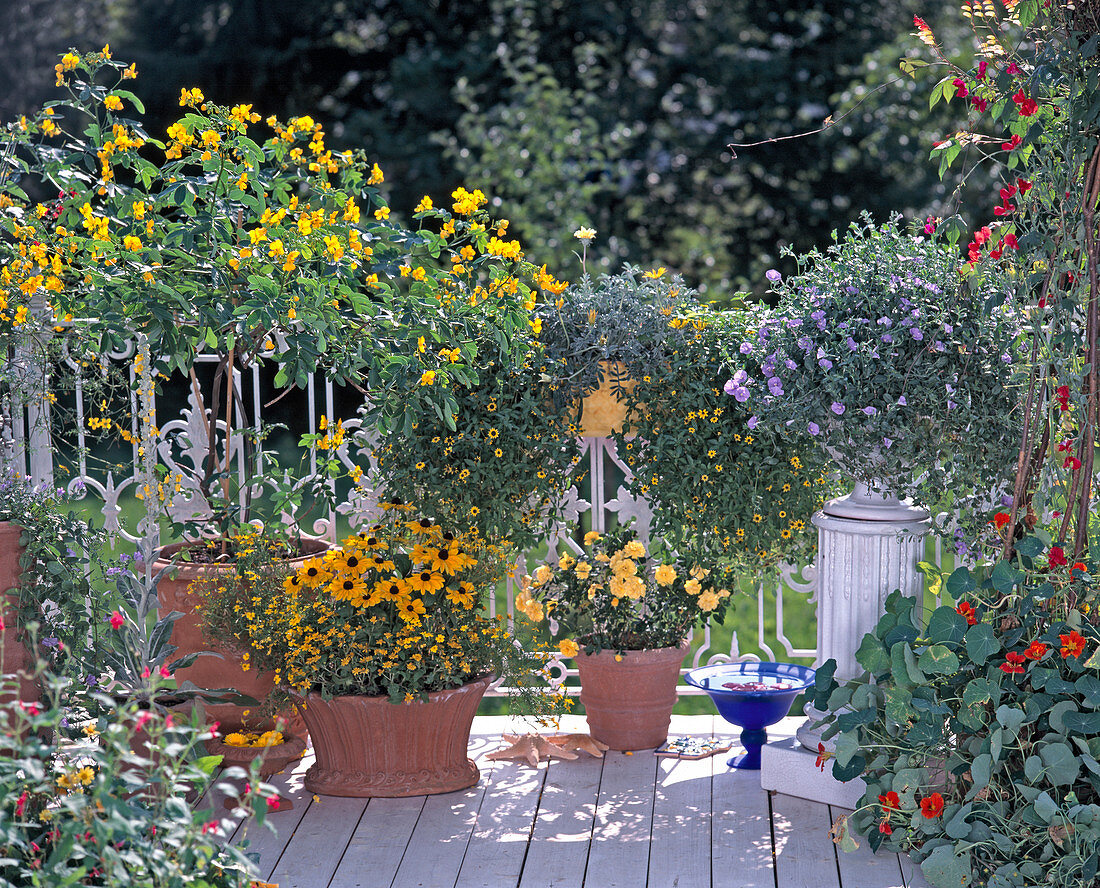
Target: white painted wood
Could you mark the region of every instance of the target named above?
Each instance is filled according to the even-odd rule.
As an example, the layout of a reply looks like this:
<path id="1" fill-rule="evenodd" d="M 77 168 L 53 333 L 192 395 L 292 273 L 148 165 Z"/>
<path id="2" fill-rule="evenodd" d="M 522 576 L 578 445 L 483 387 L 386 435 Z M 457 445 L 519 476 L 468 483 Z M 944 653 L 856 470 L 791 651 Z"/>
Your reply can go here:
<path id="1" fill-rule="evenodd" d="M 485 768 L 478 784 L 468 790 L 431 796 L 427 797 L 403 858 L 393 881 L 394 888 L 441 888 L 453 885 L 462 864 L 492 772 Z"/>
<path id="2" fill-rule="evenodd" d="M 572 761 L 553 760 L 549 763 L 537 814 L 520 883 L 520 888 L 582 888 L 604 760 L 584 756 Z"/>
<path id="3" fill-rule="evenodd" d="M 367 800 L 326 796 L 321 796 L 318 801 L 311 801 L 268 881 L 276 883 L 282 888 L 325 888 L 332 877 L 367 805 Z"/>
<path id="4" fill-rule="evenodd" d="M 485 794 L 469 844 L 459 872 L 456 888 L 495 888 L 518 885 L 547 769 L 545 763 L 534 769 L 525 762 L 502 761 L 482 764 L 483 774 L 492 766 Z"/>
<path id="5" fill-rule="evenodd" d="M 914 864 L 910 858 L 906 855 L 899 855 L 902 872 L 905 882 L 906 888 L 932 888 L 923 875 L 918 865 Z"/>
<path id="6" fill-rule="evenodd" d="M 842 888 L 906 888 L 898 854 L 881 851 L 877 854 L 872 852 L 866 838 L 859 838 L 860 847 L 856 851 L 846 852 L 837 849 L 836 854 Z M 829 826 L 840 817 L 851 814 L 850 810 L 829 806 Z"/>
<path id="7" fill-rule="evenodd" d="M 828 835 L 828 811 L 825 805 L 777 793 L 771 797 L 778 888 L 823 888 L 839 884 L 834 846 Z"/>
<path id="8" fill-rule="evenodd" d="M 409 844 L 414 829 L 424 804 L 424 796 L 407 798 L 370 800 L 345 850 L 328 888 L 385 888 L 392 884 Z"/>
<path id="9" fill-rule="evenodd" d="M 637 888 L 646 884 L 649 862 L 655 782 L 658 758 L 650 751 L 635 752 L 631 755 L 609 750 L 605 757 L 585 881 L 585 885 L 601 888 Z"/>
<path id="10" fill-rule="evenodd" d="M 671 886 L 678 888 L 711 888 L 711 777 L 714 763 L 720 757 L 710 757 L 698 760 L 659 759 L 654 804 L 652 838 L 649 857 L 648 885 L 656 887 Z"/>
<path id="11" fill-rule="evenodd" d="M 293 807 L 269 813 L 265 826 L 261 826 L 249 818 L 240 818 L 238 827 L 231 837 L 232 843 L 238 845 L 248 842 L 246 852 L 259 854 L 259 869 L 263 879 L 268 880 L 311 802 L 311 795 L 305 791 L 302 783 L 305 771 L 313 761 L 312 753 L 288 767 L 285 771 L 273 776 L 266 782 L 292 801 Z M 267 824 L 275 828 L 273 833 Z"/>
<path id="12" fill-rule="evenodd" d="M 758 772 L 730 769 L 724 764 L 729 754 L 716 756 L 712 781 L 712 808 L 711 851 L 713 888 L 775 888 L 769 803 L 767 793 L 760 788 Z"/>

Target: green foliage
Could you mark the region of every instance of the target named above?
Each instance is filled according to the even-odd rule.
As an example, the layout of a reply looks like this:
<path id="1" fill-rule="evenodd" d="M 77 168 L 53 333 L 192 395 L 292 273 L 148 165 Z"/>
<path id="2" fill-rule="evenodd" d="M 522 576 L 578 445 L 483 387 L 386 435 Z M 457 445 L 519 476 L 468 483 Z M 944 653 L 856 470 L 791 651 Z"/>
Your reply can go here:
<path id="1" fill-rule="evenodd" d="M 961 884 L 1015 888 L 1043 883 L 1082 887 L 1094 885 L 1100 849 L 1100 632 L 1094 624 L 1095 582 L 1082 564 L 1067 571 L 1056 550 L 1043 559 L 1023 556 L 979 570 L 962 569 L 968 581 L 953 584 L 967 590 L 956 606 L 938 606 L 925 621 L 912 619 L 920 612 L 918 601 L 893 593 L 874 632 L 865 636 L 857 658 L 868 672 L 840 687 L 827 667 L 820 670 L 815 697 L 829 712 L 827 734 L 837 738 L 833 775 L 845 780 L 862 775 L 868 785 L 849 827 L 868 837 L 872 848 L 910 853 L 934 888 L 953 888 Z"/>
<path id="2" fill-rule="evenodd" d="M 634 475 L 628 485 L 631 495 L 644 498 L 655 511 L 650 532 L 687 560 L 723 574 L 723 583 L 734 584 L 733 574 L 762 576 L 774 570 L 779 562 L 804 563 L 812 559 L 817 536 L 806 520 L 821 503 L 825 489 L 824 457 L 807 436 L 753 424 L 747 407 L 723 392 L 724 383 L 740 368 L 753 365 L 753 353 L 743 354 L 742 343 L 755 341 L 757 316 L 746 311 L 717 312 L 681 297 L 672 316 L 657 313 L 653 322 L 666 329 L 625 362 L 635 385 L 626 397 L 630 424 L 616 435 L 616 448 Z"/>
<path id="3" fill-rule="evenodd" d="M 73 730 L 73 710 L 61 703 L 72 698 L 64 686 L 40 673 L 38 679 L 50 689 L 43 704 L 7 705 L 1 708 L 0 791 L 4 800 L 0 821 L 0 885 L 33 888 L 55 888 L 62 885 L 147 888 L 247 888 L 258 875 L 243 849 L 226 844 L 217 831 L 217 820 L 197 812 L 189 801 L 212 783 L 211 774 L 219 759 L 203 758 L 201 741 L 211 736 L 203 727 L 173 722 L 161 712 L 140 707 L 136 700 L 119 706 L 106 697 L 97 705 L 111 714 L 84 723 L 77 742 L 65 735 Z M 219 789 L 250 807 L 261 823 L 266 815 L 271 788 L 261 785 L 255 768 L 250 779 L 254 788 L 243 795 L 231 784 L 219 784 Z"/>
<path id="4" fill-rule="evenodd" d="M 42 485 L 36 486 L 12 472 L 5 472 L 0 478 L 0 521 L 8 521 L 23 529 L 19 539 L 25 549 L 20 559 L 20 576 L 18 592 L 20 626 L 39 624 L 39 656 L 49 660 L 52 670 L 81 681 L 91 673 L 83 670 L 83 665 L 94 655 L 106 631 L 93 602 L 100 601 L 88 580 L 93 562 L 98 556 L 103 536 L 74 512 L 64 509 L 65 492 Z"/>
<path id="5" fill-rule="evenodd" d="M 1006 290 L 991 281 L 978 290 L 960 283 L 955 255 L 939 243 L 901 232 L 895 220 L 877 227 L 865 218 L 823 253 L 815 251 L 798 258 L 798 275 L 784 279 L 772 272 L 779 304 L 761 327 L 755 347 L 761 351 L 760 373 L 734 387 L 733 395 L 751 405 L 763 423 L 783 429 L 792 427 L 818 437 L 849 478 L 884 485 L 933 510 L 950 506 L 954 519 L 971 520 L 1007 489 L 1017 450 L 1019 383 L 1017 346 L 1018 320 L 1004 300 Z"/>

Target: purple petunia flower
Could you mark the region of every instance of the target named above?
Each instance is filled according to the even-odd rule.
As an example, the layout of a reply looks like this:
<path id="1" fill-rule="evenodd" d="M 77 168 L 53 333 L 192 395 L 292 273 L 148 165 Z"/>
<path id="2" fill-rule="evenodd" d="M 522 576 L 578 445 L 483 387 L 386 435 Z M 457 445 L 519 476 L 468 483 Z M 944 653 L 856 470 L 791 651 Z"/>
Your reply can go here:
<path id="1" fill-rule="evenodd" d="M 819 426 L 812 421 L 808 423 L 808 430 L 811 435 L 815 436 L 819 434 L 820 430 Z"/>
<path id="2" fill-rule="evenodd" d="M 858 350 L 858 345 L 854 339 L 850 335 L 847 339 L 847 345 L 850 351 L 854 352 Z"/>
<path id="3" fill-rule="evenodd" d="M 765 277 L 770 281 L 774 283 L 781 281 L 782 277 L 781 273 L 775 269 L 770 269 L 765 273 Z"/>
<path id="4" fill-rule="evenodd" d="M 750 430 L 755 430 L 757 427 L 760 421 L 758 416 L 753 415 L 747 420 L 747 425 Z"/>
<path id="5" fill-rule="evenodd" d="M 901 395 L 896 402 L 900 406 L 907 406 L 907 400 L 905 396 Z"/>
<path id="6" fill-rule="evenodd" d="M 878 319 L 877 324 L 888 327 L 888 328 L 892 326 L 893 322 L 888 316 L 884 316 Z"/>
<path id="7" fill-rule="evenodd" d="M 740 344 L 739 350 L 741 354 L 746 355 L 750 354 L 753 350 L 753 345 L 749 342 L 745 341 Z"/>
<path id="8" fill-rule="evenodd" d="M 910 333 L 914 340 L 920 341 L 923 340 L 923 332 L 917 327 L 910 328 Z"/>
<path id="9" fill-rule="evenodd" d="M 789 358 L 785 360 L 785 365 L 788 369 L 793 370 L 797 369 L 798 365 L 796 362 Z"/>
<path id="10" fill-rule="evenodd" d="M 868 416 L 872 416 L 877 413 L 877 409 L 873 406 L 865 406 L 862 410 L 863 413 Z"/>
<path id="11" fill-rule="evenodd" d="M 893 441 L 892 439 L 884 437 L 883 442 L 884 446 L 888 449 L 892 447 Z"/>
<path id="12" fill-rule="evenodd" d="M 827 358 L 819 359 L 818 363 L 821 368 L 827 371 L 833 369 L 833 362 Z"/>
<path id="13" fill-rule="evenodd" d="M 774 376 L 770 378 L 769 377 L 767 385 L 770 393 L 776 397 L 781 396 L 784 394 L 782 383 L 779 377 Z"/>
<path id="14" fill-rule="evenodd" d="M 842 403 L 833 401 L 830 407 L 831 411 L 838 416 L 843 414 L 846 408 Z"/>
<path id="15" fill-rule="evenodd" d="M 890 344 L 894 341 L 892 335 L 888 333 L 884 333 L 880 338 L 883 343 Z"/>

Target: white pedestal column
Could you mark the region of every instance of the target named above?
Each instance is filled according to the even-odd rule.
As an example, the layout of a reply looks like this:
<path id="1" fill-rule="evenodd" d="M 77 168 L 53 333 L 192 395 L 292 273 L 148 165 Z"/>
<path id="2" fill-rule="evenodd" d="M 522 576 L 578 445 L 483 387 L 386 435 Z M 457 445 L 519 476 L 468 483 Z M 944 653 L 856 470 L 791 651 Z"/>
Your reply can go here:
<path id="1" fill-rule="evenodd" d="M 836 679 L 842 682 L 863 672 L 854 657 L 864 635 L 872 631 L 884 612 L 885 599 L 897 588 L 909 596 L 920 592 L 923 580 L 916 566 L 923 556 L 924 539 L 932 526 L 927 512 L 857 482 L 851 495 L 830 501 L 812 519 L 819 532 L 817 564 L 817 666 L 831 658 L 837 661 Z M 824 716 L 808 702 L 804 710 L 808 719 L 796 733 L 803 750 L 789 744 L 781 748 L 770 744 L 762 750 L 761 781 L 763 788 L 848 807 L 863 790 L 821 774 L 815 763 L 822 737 L 810 724 Z"/>

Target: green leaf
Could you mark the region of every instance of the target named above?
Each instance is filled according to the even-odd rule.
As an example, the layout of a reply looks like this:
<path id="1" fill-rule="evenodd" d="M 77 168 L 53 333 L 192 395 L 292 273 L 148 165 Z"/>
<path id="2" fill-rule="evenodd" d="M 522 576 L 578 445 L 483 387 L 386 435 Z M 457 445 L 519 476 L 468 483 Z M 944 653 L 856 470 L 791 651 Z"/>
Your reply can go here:
<path id="1" fill-rule="evenodd" d="M 196 758 L 193 764 L 208 776 L 212 775 L 216 769 L 220 766 L 224 758 L 222 755 L 207 755 Z"/>
<path id="2" fill-rule="evenodd" d="M 983 623 L 979 623 L 969 628 L 965 636 L 965 642 L 969 658 L 976 664 L 980 666 L 1000 651 L 1002 646 L 1000 641 L 996 636 L 991 626 Z"/>
<path id="3" fill-rule="evenodd" d="M 991 756 L 987 753 L 982 753 L 975 758 L 971 765 L 970 773 L 973 780 L 975 790 L 980 790 L 988 785 L 991 777 L 992 763 Z"/>
<path id="4" fill-rule="evenodd" d="M 944 825 L 944 832 L 951 838 L 960 840 L 968 838 L 970 836 L 973 826 L 968 820 L 972 810 L 972 803 L 966 803 L 959 808 Z"/>
<path id="5" fill-rule="evenodd" d="M 1067 700 L 1063 700 L 1051 707 L 1048 714 L 1048 718 L 1051 729 L 1058 733 L 1065 734 L 1067 731 L 1064 722 L 1064 717 L 1069 713 L 1078 711 L 1077 703 Z"/>
<path id="6" fill-rule="evenodd" d="M 910 680 L 916 685 L 927 684 L 927 678 L 920 668 L 915 653 L 909 646 L 905 646 L 902 650 L 905 667 Z"/>
<path id="7" fill-rule="evenodd" d="M 957 854 L 952 845 L 942 845 L 935 848 L 920 865 L 921 871 L 924 876 L 934 888 L 965 888 L 972 883 L 972 874 L 969 853 Z"/>
<path id="8" fill-rule="evenodd" d="M 924 650 L 919 657 L 918 663 L 921 669 L 928 673 L 948 675 L 956 673 L 959 668 L 959 658 L 948 648 L 942 644 L 934 644 Z"/>
<path id="9" fill-rule="evenodd" d="M 1046 823 L 1050 823 L 1058 812 L 1058 807 L 1047 791 L 1042 791 L 1033 803 L 1036 814 Z"/>
<path id="10" fill-rule="evenodd" d="M 1011 594 L 1023 578 L 1023 574 L 1006 561 L 1001 561 L 995 565 L 990 577 L 990 581 L 995 589 L 1003 595 Z"/>
<path id="11" fill-rule="evenodd" d="M 1014 543 L 1014 547 L 1017 553 L 1032 558 L 1039 556 L 1045 550 L 1046 546 L 1038 537 L 1032 536 L 1027 536 Z"/>
<path id="12" fill-rule="evenodd" d="M 1090 675 L 1084 675 L 1075 682 L 1075 687 L 1095 709 L 1100 707 L 1100 678 Z"/>
<path id="13" fill-rule="evenodd" d="M 957 602 L 963 595 L 976 589 L 977 583 L 968 568 L 964 567 L 960 567 L 953 571 L 947 580 L 945 585 L 947 593 Z"/>
<path id="14" fill-rule="evenodd" d="M 885 713 L 887 718 L 899 725 L 907 725 L 912 716 L 911 708 L 913 700 L 911 692 L 905 688 L 895 687 L 888 687 L 885 691 Z"/>
<path id="15" fill-rule="evenodd" d="M 1082 713 L 1077 712 L 1064 714 L 1062 722 L 1067 733 L 1075 735 L 1094 736 L 1100 734 L 1100 712 L 1094 712 Z"/>
<path id="16" fill-rule="evenodd" d="M 934 611 L 929 621 L 925 636 L 930 641 L 944 643 L 957 643 L 963 641 L 967 628 L 967 620 L 952 607 L 948 606 L 941 606 Z"/>
<path id="17" fill-rule="evenodd" d="M 835 760 L 843 766 L 847 766 L 852 759 L 859 751 L 859 743 L 856 732 L 847 732 L 840 734 L 837 738 L 835 745 Z"/>
<path id="18" fill-rule="evenodd" d="M 1072 784 L 1080 772 L 1080 763 L 1067 743 L 1049 743 L 1043 746 L 1039 753 L 1047 772 L 1047 779 L 1056 786 Z"/>
<path id="19" fill-rule="evenodd" d="M 856 661 L 872 675 L 879 675 L 890 670 L 890 656 L 881 641 L 872 634 L 868 633 L 864 637 L 855 655 Z"/>
<path id="20" fill-rule="evenodd" d="M 996 711 L 996 716 L 998 723 L 1014 738 L 1020 727 L 1026 720 L 1026 714 L 1020 709 L 1005 704 L 998 707 Z"/>

